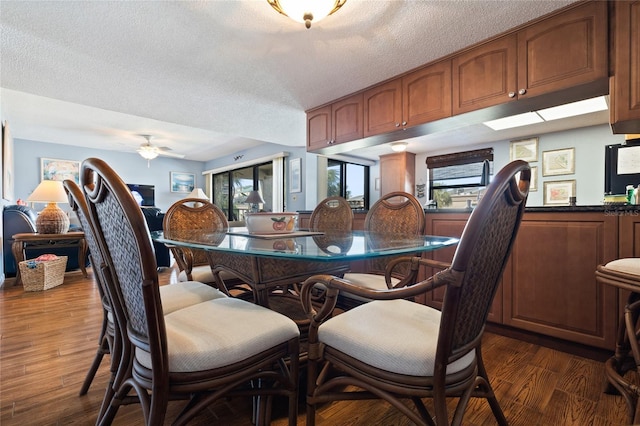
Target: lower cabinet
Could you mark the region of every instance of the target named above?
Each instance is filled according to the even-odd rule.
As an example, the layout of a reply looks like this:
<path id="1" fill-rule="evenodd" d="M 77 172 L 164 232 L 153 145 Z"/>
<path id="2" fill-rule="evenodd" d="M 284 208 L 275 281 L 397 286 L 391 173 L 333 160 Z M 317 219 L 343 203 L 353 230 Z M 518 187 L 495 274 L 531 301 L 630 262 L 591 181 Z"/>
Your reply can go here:
<path id="1" fill-rule="evenodd" d="M 526 212 L 508 262 L 489 317 L 489 321 L 523 330 L 595 347 L 614 349 L 618 314 L 617 291 L 612 287 L 600 285 L 595 280 L 596 265 L 618 258 L 618 218 L 601 212 Z M 467 214 L 457 213 L 427 213 L 426 233 L 430 234 L 459 236 L 466 222 Z M 435 307 L 441 307 L 443 293 L 434 293 L 425 303 Z M 450 261 L 454 253 L 443 250 L 431 254 L 437 260 Z M 433 271 L 424 271 L 425 276 Z"/>

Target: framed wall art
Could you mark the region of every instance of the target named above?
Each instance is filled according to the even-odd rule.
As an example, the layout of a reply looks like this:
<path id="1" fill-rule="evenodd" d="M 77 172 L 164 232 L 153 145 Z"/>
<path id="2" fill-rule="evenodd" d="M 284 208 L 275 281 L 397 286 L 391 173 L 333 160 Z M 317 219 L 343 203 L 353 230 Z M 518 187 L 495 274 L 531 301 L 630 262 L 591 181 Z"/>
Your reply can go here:
<path id="1" fill-rule="evenodd" d="M 182 193 L 190 193 L 194 189 L 195 185 L 195 174 L 191 173 L 181 172 L 170 172 L 170 188 L 171 192 Z"/>
<path id="2" fill-rule="evenodd" d="M 556 206 L 559 205 L 570 205 L 570 198 L 575 197 L 576 191 L 576 180 L 568 180 L 566 181 L 554 181 L 544 182 L 544 205 Z"/>
<path id="3" fill-rule="evenodd" d="M 534 192 L 538 190 L 538 178 L 537 180 L 538 172 L 537 168 L 539 167 L 535 166 L 531 168 L 531 173 L 530 186 L 529 190 L 530 192 Z"/>
<path id="4" fill-rule="evenodd" d="M 2 143 L 1 147 L 2 151 L 2 195 L 3 199 L 10 201 L 14 200 L 14 142 L 9 129 L 7 121 L 2 122 Z"/>
<path id="5" fill-rule="evenodd" d="M 543 176 L 551 176 L 573 174 L 575 173 L 575 148 L 562 149 L 542 152 L 542 164 Z"/>
<path id="6" fill-rule="evenodd" d="M 530 162 L 536 162 L 538 159 L 538 137 L 520 140 L 511 141 L 510 146 L 510 161 L 519 160 Z"/>
<path id="7" fill-rule="evenodd" d="M 301 159 L 299 158 L 289 160 L 290 184 L 290 193 L 297 193 L 301 192 Z"/>
<path id="8" fill-rule="evenodd" d="M 44 158 L 41 158 L 41 180 L 47 180 L 62 181 L 67 179 L 75 181 L 79 185 L 80 166 L 81 162 L 79 161 Z"/>

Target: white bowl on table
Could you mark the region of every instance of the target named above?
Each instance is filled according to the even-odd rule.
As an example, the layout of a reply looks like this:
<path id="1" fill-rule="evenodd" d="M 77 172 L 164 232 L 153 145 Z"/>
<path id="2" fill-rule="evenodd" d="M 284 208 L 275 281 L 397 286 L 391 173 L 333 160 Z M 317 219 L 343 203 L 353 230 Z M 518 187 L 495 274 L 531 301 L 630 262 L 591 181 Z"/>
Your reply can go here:
<path id="1" fill-rule="evenodd" d="M 282 212 L 278 213 L 268 212 L 261 212 L 259 213 L 247 213 L 245 216 L 247 230 L 251 234 L 285 234 L 294 232 L 297 230 L 298 216 L 298 212 Z"/>

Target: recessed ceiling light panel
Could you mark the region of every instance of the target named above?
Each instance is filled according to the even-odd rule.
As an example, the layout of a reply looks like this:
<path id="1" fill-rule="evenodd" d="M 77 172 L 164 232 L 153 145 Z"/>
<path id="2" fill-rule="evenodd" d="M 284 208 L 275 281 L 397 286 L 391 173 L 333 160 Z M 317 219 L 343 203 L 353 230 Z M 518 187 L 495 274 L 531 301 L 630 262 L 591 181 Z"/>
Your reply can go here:
<path id="1" fill-rule="evenodd" d="M 544 121 L 539 115 L 534 112 L 525 113 L 516 115 L 494 120 L 482 123 L 494 130 L 500 130 L 517 127 L 539 123 Z"/>

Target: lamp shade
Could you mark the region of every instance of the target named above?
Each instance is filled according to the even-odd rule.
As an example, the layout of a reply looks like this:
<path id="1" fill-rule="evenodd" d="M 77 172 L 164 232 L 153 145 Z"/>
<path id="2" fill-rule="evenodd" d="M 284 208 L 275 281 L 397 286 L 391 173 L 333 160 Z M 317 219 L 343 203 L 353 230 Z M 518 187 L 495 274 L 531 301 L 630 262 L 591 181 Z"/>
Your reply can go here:
<path id="1" fill-rule="evenodd" d="M 39 202 L 48 203 L 52 202 L 59 203 L 68 203 L 68 198 L 61 181 L 43 180 L 40 183 L 33 192 L 26 200 L 30 202 Z"/>
<path id="2" fill-rule="evenodd" d="M 204 192 L 201 188 L 196 187 L 191 191 L 187 197 L 188 198 L 206 199 L 208 200 L 209 198 Z"/>
<path id="3" fill-rule="evenodd" d="M 246 202 L 252 204 L 260 204 L 265 202 L 261 195 L 259 191 L 254 190 L 250 192 L 246 199 Z"/>
<path id="4" fill-rule="evenodd" d="M 70 223 L 69 218 L 65 212 L 57 206 L 57 203 L 68 203 L 68 197 L 61 181 L 43 180 L 26 200 L 32 202 L 41 202 L 48 203 L 46 207 L 40 212 L 36 220 L 36 229 L 39 234 L 63 234 L 68 232 Z"/>

